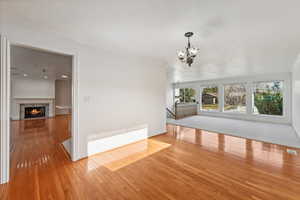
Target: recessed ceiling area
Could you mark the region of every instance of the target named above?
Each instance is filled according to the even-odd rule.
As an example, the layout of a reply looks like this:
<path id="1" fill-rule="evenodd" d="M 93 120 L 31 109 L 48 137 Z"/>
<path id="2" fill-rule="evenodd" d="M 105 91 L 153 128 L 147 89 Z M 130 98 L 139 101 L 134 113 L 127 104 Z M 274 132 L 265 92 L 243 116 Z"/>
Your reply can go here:
<path id="1" fill-rule="evenodd" d="M 21 28 L 34 32 L 54 34 L 63 38 L 68 38 L 79 43 L 99 48 L 109 52 L 127 54 L 133 57 L 145 57 L 159 60 L 169 69 L 171 77 L 174 82 L 181 81 L 200 80 L 254 74 L 285 72 L 290 71 L 300 51 L 300 27 L 298 23 L 300 16 L 300 1 L 296 0 L 281 1 L 265 0 L 240 1 L 234 0 L 223 1 L 193 0 L 186 1 L 174 0 L 159 1 L 135 0 L 128 2 L 115 0 L 107 1 L 75 1 L 68 0 L 62 1 L 54 0 L 45 7 L 44 2 L 36 0 L 29 0 L 25 2 L 4 0 L 1 2 L 2 12 L 5 17 L 3 25 L 11 30 Z M 183 35 L 189 31 L 196 33 L 190 41 L 201 50 L 191 69 L 182 65 L 177 59 L 177 51 L 185 47 L 186 41 Z"/>
<path id="2" fill-rule="evenodd" d="M 11 48 L 11 73 L 12 79 L 17 78 L 40 79 L 58 80 L 63 79 L 71 79 L 72 75 L 72 57 L 60 54 L 49 52 L 44 51 L 36 49 L 18 46 L 12 45 Z"/>

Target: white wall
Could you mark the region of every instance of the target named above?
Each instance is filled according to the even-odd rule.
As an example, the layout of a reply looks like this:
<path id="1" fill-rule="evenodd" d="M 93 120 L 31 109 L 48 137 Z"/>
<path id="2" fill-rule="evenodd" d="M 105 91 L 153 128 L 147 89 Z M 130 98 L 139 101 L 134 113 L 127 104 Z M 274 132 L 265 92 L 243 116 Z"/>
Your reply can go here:
<path id="1" fill-rule="evenodd" d="M 85 51 L 80 54 L 79 79 L 79 116 L 82 151 L 83 155 L 87 154 L 87 147 L 85 141 L 87 136 L 99 135 L 101 137 L 108 137 L 107 132 L 121 130 L 143 125 L 148 125 L 148 135 L 151 136 L 160 133 L 165 132 L 165 100 L 166 72 L 164 68 L 157 63 L 147 60 L 141 60 L 133 58 L 130 59 L 119 55 L 105 54 L 95 51 Z"/>
<path id="2" fill-rule="evenodd" d="M 49 98 L 47 99 L 55 98 L 55 81 L 53 80 L 38 79 L 24 78 L 16 78 L 12 79 L 12 95 L 11 93 L 12 98 Z"/>
<path id="3" fill-rule="evenodd" d="M 293 126 L 294 128 L 300 137 L 300 57 L 299 55 L 298 59 L 295 64 L 293 70 L 292 77 L 293 91 L 292 89 L 293 95 L 293 103 L 292 108 L 293 106 L 292 112 Z"/>
<path id="4" fill-rule="evenodd" d="M 12 43 L 24 44 L 40 48 L 68 54 L 73 54 L 78 56 L 79 69 L 78 78 L 78 92 L 79 124 L 79 157 L 87 156 L 87 147 L 89 135 L 96 135 L 106 137 L 103 133 L 111 132 L 112 134 L 116 133 L 120 130 L 128 129 L 142 125 L 148 125 L 148 135 L 150 136 L 165 132 L 165 108 L 166 102 L 165 98 L 166 84 L 166 70 L 161 63 L 147 58 L 136 57 L 129 55 L 118 55 L 101 50 L 97 48 L 93 48 L 79 44 L 67 39 L 61 37 L 53 33 L 30 31 L 22 29 L 18 26 L 12 27 L 7 23 L 3 35 L 7 35 Z"/>
<path id="5" fill-rule="evenodd" d="M 148 125 L 148 135 L 152 135 L 165 132 L 165 107 L 166 69 L 154 62 L 147 60 L 129 59 L 122 56 L 116 56 L 105 54 L 98 52 L 90 52 L 80 56 L 80 62 L 83 67 L 79 69 L 80 111 L 79 119 L 80 123 L 80 132 L 90 136 L 105 134 L 103 137 L 111 136 L 108 132 L 131 128 L 143 125 Z"/>
<path id="6" fill-rule="evenodd" d="M 167 74 L 166 89 L 166 104 L 167 108 L 172 109 L 174 104 L 174 94 L 172 79 L 172 75 L 169 71 Z"/>
<path id="7" fill-rule="evenodd" d="M 56 110 L 55 114 L 58 115 L 65 114 L 69 114 L 71 113 L 72 103 L 72 80 L 56 80 L 55 83 L 55 102 Z"/>

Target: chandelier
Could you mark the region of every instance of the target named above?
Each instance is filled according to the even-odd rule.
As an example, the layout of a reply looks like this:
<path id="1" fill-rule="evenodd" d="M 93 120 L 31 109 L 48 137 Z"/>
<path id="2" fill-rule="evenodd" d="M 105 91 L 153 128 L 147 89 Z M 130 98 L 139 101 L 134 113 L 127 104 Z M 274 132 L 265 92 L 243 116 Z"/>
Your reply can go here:
<path id="1" fill-rule="evenodd" d="M 183 35 L 188 38 L 188 43 L 186 48 L 184 49 L 186 50 L 182 50 L 178 52 L 178 59 L 184 63 L 188 64 L 188 66 L 191 66 L 192 62 L 193 64 L 194 59 L 196 56 L 199 50 L 198 48 L 195 48 L 191 46 L 190 41 L 190 37 L 194 36 L 193 35 L 193 32 L 188 32 Z"/>

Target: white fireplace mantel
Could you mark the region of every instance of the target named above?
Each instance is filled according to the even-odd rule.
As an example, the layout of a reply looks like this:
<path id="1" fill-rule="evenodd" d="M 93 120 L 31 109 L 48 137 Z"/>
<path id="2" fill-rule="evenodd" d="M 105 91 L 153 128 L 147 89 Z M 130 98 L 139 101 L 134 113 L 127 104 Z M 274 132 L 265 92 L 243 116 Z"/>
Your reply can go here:
<path id="1" fill-rule="evenodd" d="M 55 114 L 55 99 L 53 98 L 28 98 L 14 97 L 16 98 L 12 98 L 11 107 L 11 119 L 14 120 L 19 120 L 20 118 L 20 104 L 49 104 L 49 117 L 53 117 Z"/>

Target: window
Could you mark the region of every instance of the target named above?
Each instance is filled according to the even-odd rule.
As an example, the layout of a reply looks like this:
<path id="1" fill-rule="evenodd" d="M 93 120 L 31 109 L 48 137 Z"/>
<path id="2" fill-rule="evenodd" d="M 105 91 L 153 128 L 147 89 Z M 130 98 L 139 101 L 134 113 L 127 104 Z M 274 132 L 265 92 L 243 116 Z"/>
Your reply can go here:
<path id="1" fill-rule="evenodd" d="M 196 102 L 196 97 L 195 99 L 196 91 L 192 88 L 176 88 L 175 91 L 175 103 L 192 103 Z"/>
<path id="2" fill-rule="evenodd" d="M 218 110 L 218 87 L 207 87 L 202 89 L 202 99 L 201 101 L 202 105 L 201 109 L 204 110 L 209 111 Z"/>
<path id="3" fill-rule="evenodd" d="M 229 112 L 235 112 L 246 113 L 246 88 L 244 84 L 231 84 L 229 85 L 225 85 L 224 88 L 224 111 Z"/>
<path id="4" fill-rule="evenodd" d="M 176 88 L 174 92 L 175 99 L 175 103 L 182 103 L 181 100 L 183 101 L 183 96 L 179 95 L 181 94 L 180 91 L 182 89 Z"/>
<path id="5" fill-rule="evenodd" d="M 253 109 L 253 113 L 256 114 L 273 115 L 277 115 L 282 116 L 283 114 L 283 81 L 271 81 L 269 82 L 259 82 L 254 84 L 253 103 L 254 101 Z"/>

